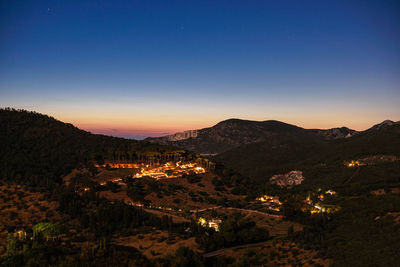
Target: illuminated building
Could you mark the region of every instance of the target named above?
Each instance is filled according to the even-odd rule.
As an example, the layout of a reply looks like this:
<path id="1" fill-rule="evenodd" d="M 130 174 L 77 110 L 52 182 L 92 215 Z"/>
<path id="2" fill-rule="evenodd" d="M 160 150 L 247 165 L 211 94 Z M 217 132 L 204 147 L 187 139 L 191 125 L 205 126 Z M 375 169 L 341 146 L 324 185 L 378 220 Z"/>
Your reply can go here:
<path id="1" fill-rule="evenodd" d="M 205 218 L 200 217 L 198 220 L 198 222 L 201 226 L 205 227 L 207 224 L 207 222 Z"/>
<path id="2" fill-rule="evenodd" d="M 223 220 L 217 219 L 206 220 L 205 218 L 201 217 L 198 220 L 198 224 L 199 224 L 203 227 L 213 228 L 215 231 L 219 231 L 219 225 L 222 221 Z"/>
<path id="3" fill-rule="evenodd" d="M 213 228 L 215 231 L 219 231 L 219 225 L 222 221 L 219 219 L 213 219 L 209 221 L 208 222 L 208 226 L 209 228 Z"/>
<path id="4" fill-rule="evenodd" d="M 348 162 L 347 165 L 349 167 L 359 167 L 360 165 L 359 161 L 351 160 L 353 161 Z"/>

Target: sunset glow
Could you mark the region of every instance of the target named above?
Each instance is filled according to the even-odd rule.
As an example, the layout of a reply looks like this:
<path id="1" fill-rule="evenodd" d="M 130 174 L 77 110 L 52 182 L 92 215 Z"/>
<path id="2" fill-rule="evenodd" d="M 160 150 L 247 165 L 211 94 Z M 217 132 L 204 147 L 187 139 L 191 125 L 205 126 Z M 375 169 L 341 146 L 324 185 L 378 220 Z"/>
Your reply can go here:
<path id="1" fill-rule="evenodd" d="M 158 136 L 186 130 L 210 127 L 223 120 L 234 118 L 254 120 L 279 120 L 306 128 L 328 128 L 345 126 L 357 130 L 363 130 L 386 119 L 397 121 L 400 117 L 400 55 L 399 14 L 395 2 L 383 4 L 372 2 L 363 6 L 345 1 L 297 3 L 278 1 L 263 3 L 231 3 L 216 1 L 200 3 L 177 2 L 176 5 L 153 1 L 149 4 L 120 2 L 106 3 L 95 1 L 90 5 L 72 1 L 59 2 L 45 1 L 23 4 L 8 1 L 0 5 L 1 26 L 0 30 L 0 106 L 32 110 L 50 115 L 92 132 L 127 137 Z"/>

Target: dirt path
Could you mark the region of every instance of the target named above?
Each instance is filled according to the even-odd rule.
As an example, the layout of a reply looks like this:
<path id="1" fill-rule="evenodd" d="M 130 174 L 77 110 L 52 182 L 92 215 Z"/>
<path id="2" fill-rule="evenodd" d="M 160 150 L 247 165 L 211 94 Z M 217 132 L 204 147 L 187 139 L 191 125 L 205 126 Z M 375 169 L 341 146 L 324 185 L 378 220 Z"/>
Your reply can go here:
<path id="1" fill-rule="evenodd" d="M 348 184 L 358 173 L 360 169 L 360 167 L 358 167 L 356 171 L 355 171 L 351 177 L 348 177 L 350 178 L 346 180 L 343 184 Z"/>

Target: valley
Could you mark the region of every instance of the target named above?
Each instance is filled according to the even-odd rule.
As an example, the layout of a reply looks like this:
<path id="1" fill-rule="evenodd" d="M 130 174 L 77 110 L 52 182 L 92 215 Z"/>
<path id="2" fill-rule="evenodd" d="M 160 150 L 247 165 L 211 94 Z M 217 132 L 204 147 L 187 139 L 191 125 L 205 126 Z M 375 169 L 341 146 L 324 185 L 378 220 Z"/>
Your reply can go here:
<path id="1" fill-rule="evenodd" d="M 271 134 L 255 143 L 245 141 L 266 132 L 234 137 L 243 144 L 214 156 L 205 156 L 177 147 L 145 141 L 139 141 L 92 135 L 43 115 L 18 111 L 2 110 L 0 118 L 6 129 L 15 133 L 12 137 L 3 133 L 2 137 L 11 145 L 4 147 L 0 169 L 2 175 L 0 215 L 2 222 L 0 250 L 4 264 L 24 259 L 35 262 L 48 261 L 50 255 L 58 255 L 52 260 L 61 264 L 67 260 L 76 264 L 114 262 L 118 265 L 133 264 L 144 266 L 169 266 L 183 258 L 208 266 L 250 263 L 254 265 L 273 266 L 279 265 L 336 266 L 376 263 L 379 258 L 386 258 L 385 266 L 393 266 L 397 255 L 390 244 L 399 243 L 398 213 L 400 209 L 400 161 L 399 124 L 376 127 L 363 133 L 352 133 L 352 137 L 325 138 L 291 126 L 273 123 L 280 134 Z M 360 249 L 359 244 L 378 244 L 381 250 L 375 251 L 373 246 Z M 32 135 L 26 134 L 27 129 L 35 129 Z M 40 252 L 35 256 L 26 256 L 35 251 Z M 13 116 L 18 118 L 19 124 L 14 124 Z M 203 136 L 200 130 L 195 138 Z M 39 151 L 35 144 L 41 144 Z M 187 139 L 177 138 L 179 142 Z"/>
<path id="2" fill-rule="evenodd" d="M 75 1 L 50 0 L 21 1 L 5 0 L 0 2 L 0 267 L 350 267 L 400 267 L 400 0 L 274 1 L 126 1 L 85 0 Z"/>

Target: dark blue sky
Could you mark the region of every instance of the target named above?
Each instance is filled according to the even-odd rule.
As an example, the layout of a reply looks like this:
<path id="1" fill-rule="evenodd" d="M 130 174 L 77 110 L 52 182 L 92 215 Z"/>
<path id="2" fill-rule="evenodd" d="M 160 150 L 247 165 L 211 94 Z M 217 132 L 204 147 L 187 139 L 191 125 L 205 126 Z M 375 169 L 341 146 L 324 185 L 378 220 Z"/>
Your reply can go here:
<path id="1" fill-rule="evenodd" d="M 115 131 L 117 135 L 152 135 L 186 129 L 209 126 L 223 119 L 234 117 L 259 120 L 276 119 L 306 127 L 331 127 L 345 125 L 360 129 L 384 119 L 400 120 L 400 1 L 110 1 L 37 1 L 1 1 L 0 7 L 0 105 L 37 110 L 97 132 Z"/>

